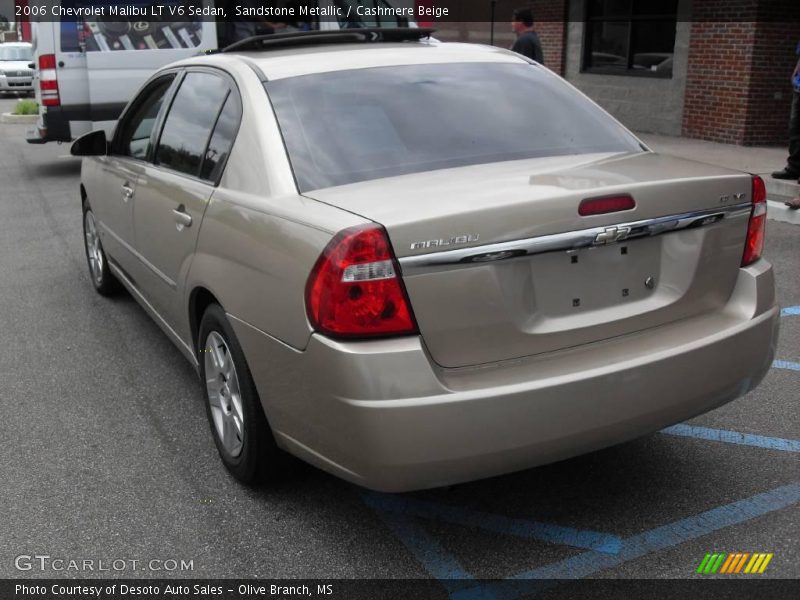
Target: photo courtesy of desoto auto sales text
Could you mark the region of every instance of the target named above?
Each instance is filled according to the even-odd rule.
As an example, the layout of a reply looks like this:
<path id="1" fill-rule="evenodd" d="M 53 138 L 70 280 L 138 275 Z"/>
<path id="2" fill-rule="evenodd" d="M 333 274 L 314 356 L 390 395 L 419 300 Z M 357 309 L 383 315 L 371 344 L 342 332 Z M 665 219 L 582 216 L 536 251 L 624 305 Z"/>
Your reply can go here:
<path id="1" fill-rule="evenodd" d="M 800 599 L 800 2 L 789 0 L 0 0 L 0 600 L 402 600 L 743 599 Z"/>

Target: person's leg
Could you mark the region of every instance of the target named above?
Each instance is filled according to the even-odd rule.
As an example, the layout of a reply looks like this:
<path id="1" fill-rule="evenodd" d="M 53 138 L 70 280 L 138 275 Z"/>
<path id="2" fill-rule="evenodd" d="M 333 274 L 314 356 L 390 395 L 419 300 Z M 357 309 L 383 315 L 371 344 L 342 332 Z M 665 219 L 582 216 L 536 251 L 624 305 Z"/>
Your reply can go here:
<path id="1" fill-rule="evenodd" d="M 773 172 L 772 177 L 778 179 L 797 179 L 800 175 L 800 92 L 794 91 L 790 110 L 789 129 L 789 154 L 786 167 L 780 171 Z"/>
<path id="2" fill-rule="evenodd" d="M 789 139 L 789 157 L 787 161 L 787 168 L 793 170 L 800 171 L 800 92 L 794 91 L 790 118 Z M 791 209 L 796 210 L 800 209 L 800 194 L 784 203 Z"/>
<path id="3" fill-rule="evenodd" d="M 789 137 L 789 156 L 787 160 L 787 165 L 789 169 L 797 173 L 800 178 L 800 92 L 794 91 L 790 114 Z"/>

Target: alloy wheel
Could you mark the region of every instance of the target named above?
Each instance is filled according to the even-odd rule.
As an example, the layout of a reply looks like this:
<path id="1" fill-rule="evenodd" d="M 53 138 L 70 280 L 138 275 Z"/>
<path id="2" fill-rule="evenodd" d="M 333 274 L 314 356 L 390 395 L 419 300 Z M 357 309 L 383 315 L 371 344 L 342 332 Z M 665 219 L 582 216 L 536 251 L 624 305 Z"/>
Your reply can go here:
<path id="1" fill-rule="evenodd" d="M 84 219 L 84 228 L 86 249 L 91 275 L 96 285 L 101 286 L 103 282 L 103 278 L 104 258 L 93 213 L 87 209 Z"/>
<path id="2" fill-rule="evenodd" d="M 227 453 L 234 459 L 242 453 L 244 435 L 244 416 L 239 381 L 231 352 L 224 338 L 215 330 L 208 334 L 203 349 L 206 384 L 212 419 L 218 437 Z"/>

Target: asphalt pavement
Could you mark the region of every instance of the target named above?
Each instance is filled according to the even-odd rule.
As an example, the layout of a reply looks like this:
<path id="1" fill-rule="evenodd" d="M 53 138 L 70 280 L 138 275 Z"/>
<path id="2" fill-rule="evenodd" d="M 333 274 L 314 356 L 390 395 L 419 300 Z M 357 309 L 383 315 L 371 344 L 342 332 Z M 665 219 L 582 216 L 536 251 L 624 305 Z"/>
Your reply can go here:
<path id="1" fill-rule="evenodd" d="M 109 573 L 43 569 L 18 556 L 48 555 L 52 559 L 128 560 L 118 575 L 127 577 L 436 578 L 448 592 L 456 592 L 448 578 L 504 580 L 511 577 L 693 578 L 706 552 L 773 553 L 763 578 L 800 578 L 800 413 L 797 394 L 800 370 L 800 227 L 770 221 L 765 255 L 776 267 L 779 301 L 785 310 L 776 364 L 757 391 L 675 429 L 553 465 L 455 487 L 401 495 L 373 494 L 298 462 L 286 480 L 270 488 L 246 489 L 228 476 L 216 454 L 204 412 L 201 385 L 189 364 L 131 297 L 101 298 L 91 288 L 82 246 L 79 186 L 80 162 L 62 145 L 31 146 L 24 142 L 24 126 L 0 125 L 0 505 L 0 577 L 94 577 Z M 172 569 L 170 560 L 191 562 L 191 570 Z M 0 98 L 0 112 L 9 110 L 15 101 Z"/>

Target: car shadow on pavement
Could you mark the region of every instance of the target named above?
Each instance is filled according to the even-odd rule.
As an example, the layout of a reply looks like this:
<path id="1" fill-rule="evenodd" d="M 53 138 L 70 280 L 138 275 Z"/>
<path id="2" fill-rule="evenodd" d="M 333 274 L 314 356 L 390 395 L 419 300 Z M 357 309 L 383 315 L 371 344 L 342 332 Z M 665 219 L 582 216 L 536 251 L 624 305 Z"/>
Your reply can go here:
<path id="1" fill-rule="evenodd" d="M 40 178 L 51 178 L 55 179 L 61 177 L 79 174 L 81 169 L 81 159 L 69 157 L 46 163 L 39 163 L 31 164 L 29 168 L 30 175 Z"/>

